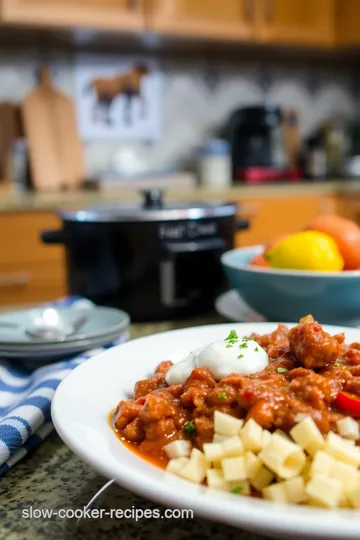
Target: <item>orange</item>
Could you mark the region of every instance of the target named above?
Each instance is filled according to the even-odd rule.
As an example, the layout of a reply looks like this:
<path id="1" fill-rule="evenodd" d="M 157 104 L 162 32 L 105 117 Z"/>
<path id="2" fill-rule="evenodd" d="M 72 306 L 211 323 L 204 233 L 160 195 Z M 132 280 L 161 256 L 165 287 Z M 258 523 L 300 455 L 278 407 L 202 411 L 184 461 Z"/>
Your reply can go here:
<path id="1" fill-rule="evenodd" d="M 283 235 L 278 235 L 266 244 L 265 249 L 263 254 L 259 254 L 256 256 L 254 258 L 249 264 L 253 266 L 266 267 L 270 267 L 269 262 L 265 259 L 264 254 L 265 253 L 274 247 L 288 236 L 287 234 L 281 234 Z"/>
<path id="2" fill-rule="evenodd" d="M 258 254 L 258 255 L 254 257 L 255 258 L 251 260 L 249 264 L 252 266 L 266 267 L 270 267 L 270 266 L 267 260 L 265 259 L 264 254 Z"/>
<path id="3" fill-rule="evenodd" d="M 340 252 L 344 260 L 344 270 L 355 270 L 360 269 L 360 228 L 355 222 L 339 216 L 330 214 L 321 215 L 314 219 L 308 228 L 314 230 L 324 233 L 333 238 L 337 244 Z"/>

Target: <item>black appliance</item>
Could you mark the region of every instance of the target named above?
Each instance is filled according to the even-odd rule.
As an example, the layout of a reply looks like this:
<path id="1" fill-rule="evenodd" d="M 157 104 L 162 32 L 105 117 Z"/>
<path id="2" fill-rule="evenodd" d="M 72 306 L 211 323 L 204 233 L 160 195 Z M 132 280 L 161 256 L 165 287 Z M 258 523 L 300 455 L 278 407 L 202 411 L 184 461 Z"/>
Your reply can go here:
<path id="1" fill-rule="evenodd" d="M 40 235 L 46 244 L 65 244 L 68 288 L 70 294 L 78 294 L 93 300 L 96 304 L 117 307 L 128 312 L 134 321 L 159 320 L 205 313 L 213 308 L 214 300 L 226 285 L 220 261 L 221 254 L 234 247 L 236 230 L 248 228 L 248 221 L 236 219 L 237 205 L 233 203 L 214 203 L 186 202 L 164 203 L 162 190 L 144 191 L 142 204 L 119 204 L 108 206 L 101 206 L 73 212 L 61 212 L 60 216 L 63 221 L 63 229 L 56 231 L 45 231 Z"/>
<path id="2" fill-rule="evenodd" d="M 281 109 L 276 106 L 255 106 L 237 109 L 231 115 L 225 128 L 225 133 L 231 144 L 232 150 L 232 159 L 233 179 L 245 178 L 247 170 L 254 168 L 261 168 L 265 171 L 271 169 L 285 169 L 287 166 L 287 161 L 282 128 L 283 121 Z"/>

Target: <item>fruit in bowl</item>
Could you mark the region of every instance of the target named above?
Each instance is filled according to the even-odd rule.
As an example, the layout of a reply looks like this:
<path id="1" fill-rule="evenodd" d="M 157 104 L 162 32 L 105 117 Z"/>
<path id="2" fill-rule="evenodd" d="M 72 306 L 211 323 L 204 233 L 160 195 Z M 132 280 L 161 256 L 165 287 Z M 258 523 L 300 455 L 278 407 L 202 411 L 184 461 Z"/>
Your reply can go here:
<path id="1" fill-rule="evenodd" d="M 275 238 L 265 246 L 253 246 L 232 250 L 223 254 L 221 261 L 232 288 L 236 289 L 248 305 L 269 320 L 278 320 L 297 321 L 303 312 L 312 312 L 316 319 L 332 324 L 360 325 L 360 229 L 355 223 L 336 216 L 324 215 L 313 221 L 304 231 Z"/>
<path id="2" fill-rule="evenodd" d="M 302 270 L 336 272 L 344 270 L 360 270 L 360 227 L 354 222 L 338 216 L 329 214 L 320 216 L 313 221 L 306 230 L 290 235 L 284 235 L 275 238 L 265 247 L 264 251 L 255 256 L 249 263 L 254 266 L 295 270 Z"/>

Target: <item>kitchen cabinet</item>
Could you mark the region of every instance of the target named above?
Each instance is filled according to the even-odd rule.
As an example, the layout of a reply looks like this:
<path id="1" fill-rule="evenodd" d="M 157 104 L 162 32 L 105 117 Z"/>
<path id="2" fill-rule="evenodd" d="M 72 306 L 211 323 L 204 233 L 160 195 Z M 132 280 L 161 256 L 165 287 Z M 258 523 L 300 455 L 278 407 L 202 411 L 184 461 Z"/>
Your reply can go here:
<path id="1" fill-rule="evenodd" d="M 360 4 L 359 0 L 338 0 L 336 8 L 337 42 L 341 45 L 346 45 L 359 44 L 360 42 L 359 26 L 360 22 Z"/>
<path id="2" fill-rule="evenodd" d="M 254 0 L 212 0 L 149 0 L 149 16 L 148 21 L 149 27 L 152 31 L 164 34 L 177 35 L 192 37 L 228 40 L 250 40 L 254 38 L 255 32 L 255 5 Z"/>
<path id="3" fill-rule="evenodd" d="M 318 215 L 322 213 L 339 213 L 339 203 L 337 197 L 327 196 L 306 196 L 290 197 L 286 197 L 256 199 L 258 198 L 241 200 L 236 201 L 239 207 L 239 216 L 250 220 L 250 227 L 248 231 L 240 232 L 237 234 L 236 245 L 240 247 L 259 244 L 265 244 L 274 237 L 282 234 L 299 232 L 303 229 Z"/>
<path id="4" fill-rule="evenodd" d="M 335 41 L 335 0 L 255 0 L 257 3 L 257 38 L 262 41 L 283 44 L 312 45 L 332 45 Z"/>
<path id="5" fill-rule="evenodd" d="M 64 296 L 66 292 L 65 280 L 64 249 L 60 246 L 48 246 L 41 243 L 40 236 L 40 231 L 46 229 L 58 229 L 61 223 L 53 214 L 46 212 L 16 212 L 0 215 L 0 246 L 1 250 L 0 271 L 0 306 L 17 306 L 48 301 Z"/>
<path id="6" fill-rule="evenodd" d="M 145 27 L 145 15 L 144 0 L 0 0 L 1 22 L 25 25 L 68 27 L 89 27 L 107 30 L 142 31 Z"/>

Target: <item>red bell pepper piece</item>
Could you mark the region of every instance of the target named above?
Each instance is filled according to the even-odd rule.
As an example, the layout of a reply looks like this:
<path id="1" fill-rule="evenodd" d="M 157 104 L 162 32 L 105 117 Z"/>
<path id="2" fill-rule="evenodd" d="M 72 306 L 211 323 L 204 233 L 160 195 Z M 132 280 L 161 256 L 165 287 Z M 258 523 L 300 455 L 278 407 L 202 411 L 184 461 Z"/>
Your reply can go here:
<path id="1" fill-rule="evenodd" d="M 360 397 L 341 391 L 339 391 L 335 401 L 336 406 L 341 409 L 350 413 L 354 416 L 360 417 Z"/>

